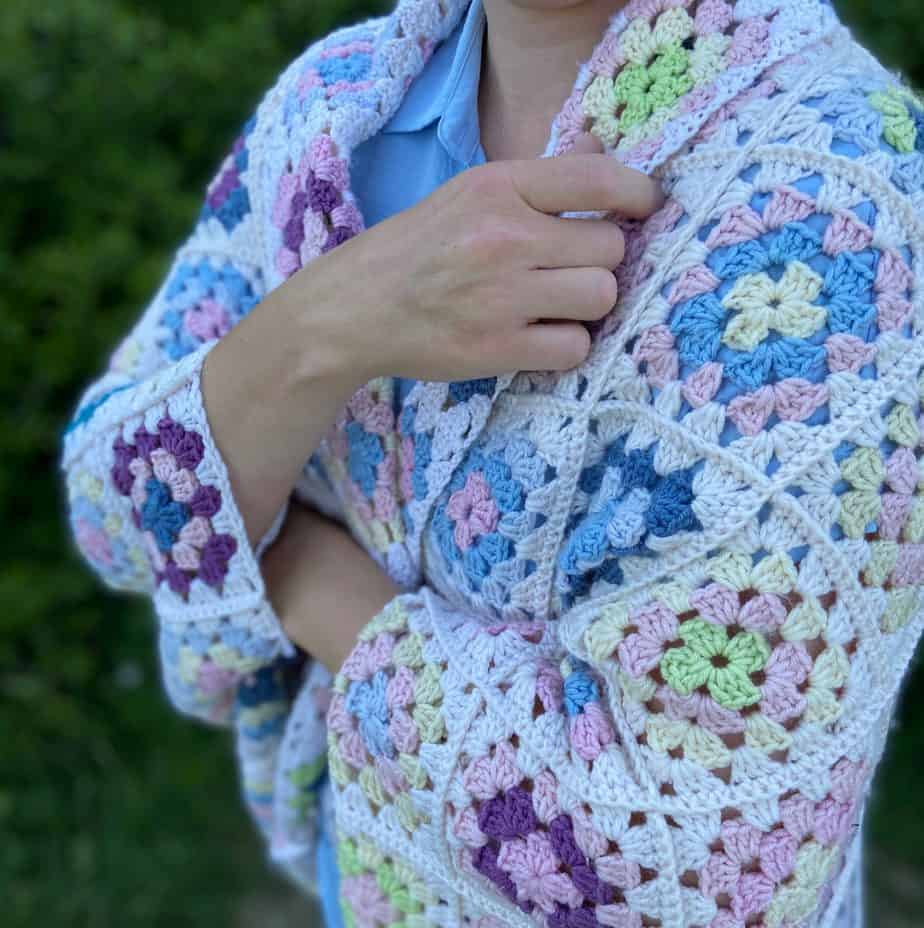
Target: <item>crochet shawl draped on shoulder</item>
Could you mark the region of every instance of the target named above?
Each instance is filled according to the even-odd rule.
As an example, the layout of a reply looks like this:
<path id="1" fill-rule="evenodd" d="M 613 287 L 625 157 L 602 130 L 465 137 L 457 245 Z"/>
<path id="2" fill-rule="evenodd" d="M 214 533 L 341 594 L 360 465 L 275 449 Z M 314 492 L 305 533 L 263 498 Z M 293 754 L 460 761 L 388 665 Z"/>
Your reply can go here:
<path id="1" fill-rule="evenodd" d="M 345 915 L 350 925 L 586 928 L 832 926 L 844 916 L 857 874 L 859 822 L 904 672 L 924 625 L 924 106 L 855 42 L 823 0 L 633 0 L 614 17 L 551 128 L 546 156 L 564 154 L 583 130 L 597 135 L 612 158 L 662 178 L 668 201 L 648 222 L 628 225 L 618 307 L 595 332 L 588 361 L 562 376 L 523 372 L 458 384 L 375 380 L 356 393 L 303 473 L 296 495 L 336 515 L 407 592 L 373 619 L 335 679 L 294 653 L 266 596 L 259 559 L 274 534 L 251 547 L 203 406 L 198 376 L 207 351 L 277 285 L 364 228 L 349 180 L 350 152 L 384 126 L 436 47 L 461 20 L 467 0 L 401 0 L 393 14 L 328 35 L 291 64 L 263 100 L 211 182 L 200 216 L 154 299 L 81 402 L 65 436 L 63 461 L 74 537 L 88 562 L 111 587 L 149 594 L 158 618 L 165 684 L 180 710 L 234 728 L 245 795 L 275 858 L 308 880 L 319 813 L 335 810 Z"/>

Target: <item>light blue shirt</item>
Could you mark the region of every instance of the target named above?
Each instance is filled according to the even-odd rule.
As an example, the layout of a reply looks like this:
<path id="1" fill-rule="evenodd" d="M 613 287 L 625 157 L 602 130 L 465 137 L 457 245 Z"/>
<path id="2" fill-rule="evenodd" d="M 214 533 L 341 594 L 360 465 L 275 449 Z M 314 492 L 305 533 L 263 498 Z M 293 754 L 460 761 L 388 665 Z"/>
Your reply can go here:
<path id="1" fill-rule="evenodd" d="M 381 131 L 354 150 L 351 165 L 351 184 L 367 228 L 413 206 L 460 172 L 487 161 L 480 142 L 478 99 L 485 21 L 482 0 L 473 0 L 465 18 L 435 53 L 409 89 L 399 109 Z M 317 878 L 326 928 L 343 928 L 339 905 L 339 882 L 333 836 L 322 834 L 318 845 Z"/>
<path id="2" fill-rule="evenodd" d="M 474 0 L 462 22 L 437 50 L 410 88 L 398 110 L 382 130 L 355 150 L 351 162 L 352 188 L 368 227 L 416 204 L 457 174 L 486 160 L 481 144 L 477 102 L 485 27 L 485 17 L 481 0 Z"/>

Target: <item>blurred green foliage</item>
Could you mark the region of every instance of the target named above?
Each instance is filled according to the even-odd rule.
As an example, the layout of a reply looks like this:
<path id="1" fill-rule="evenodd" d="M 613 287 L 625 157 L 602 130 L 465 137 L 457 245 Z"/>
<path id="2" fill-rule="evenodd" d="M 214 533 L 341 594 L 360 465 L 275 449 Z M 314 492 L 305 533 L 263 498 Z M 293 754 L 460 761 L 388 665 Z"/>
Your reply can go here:
<path id="1" fill-rule="evenodd" d="M 0 788 L 0 896 L 6 926 L 121 926 L 239 924 L 248 899 L 282 897 L 287 891 L 264 866 L 259 843 L 238 801 L 232 752 L 226 736 L 174 716 L 159 691 L 149 611 L 143 602 L 107 596 L 75 556 L 63 523 L 57 463 L 60 431 L 80 392 L 153 292 L 174 248 L 195 219 L 204 186 L 235 134 L 273 78 L 312 38 L 384 6 L 374 0 L 148 0 L 144 5 L 121 0 L 4 0 L 0 8 L 0 354 L 0 526 Z M 924 828 L 924 775 L 916 765 L 924 747 L 924 724 L 907 710 L 881 782 L 871 828 L 881 855 L 892 865 L 917 866 L 919 836 Z M 877 6 L 859 2 L 839 5 L 877 51 L 924 85 L 924 33 L 920 0 L 894 0 Z M 924 694 L 921 673 L 911 683 L 905 704 L 914 706 Z"/>

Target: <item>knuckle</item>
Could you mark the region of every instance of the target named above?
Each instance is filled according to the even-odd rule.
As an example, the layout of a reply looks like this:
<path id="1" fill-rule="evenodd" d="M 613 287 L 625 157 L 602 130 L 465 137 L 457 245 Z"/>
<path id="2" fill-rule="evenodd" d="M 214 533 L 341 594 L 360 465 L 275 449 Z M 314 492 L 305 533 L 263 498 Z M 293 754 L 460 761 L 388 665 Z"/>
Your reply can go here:
<path id="1" fill-rule="evenodd" d="M 467 247 L 476 254 L 489 258 L 508 255 L 521 245 L 524 235 L 521 223 L 509 217 L 492 213 L 486 213 L 473 220 L 465 237 Z"/>
<path id="2" fill-rule="evenodd" d="M 478 199 L 494 199 L 503 187 L 507 185 L 506 176 L 497 164 L 486 164 L 471 168 L 461 173 L 455 180 L 456 184 L 465 196 Z"/>

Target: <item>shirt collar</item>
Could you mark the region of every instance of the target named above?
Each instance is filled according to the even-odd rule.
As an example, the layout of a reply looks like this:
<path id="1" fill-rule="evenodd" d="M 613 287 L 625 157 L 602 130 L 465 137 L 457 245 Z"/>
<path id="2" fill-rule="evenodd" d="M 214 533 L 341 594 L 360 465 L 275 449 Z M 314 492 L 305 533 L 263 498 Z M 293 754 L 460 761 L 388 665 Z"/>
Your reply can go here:
<path id="1" fill-rule="evenodd" d="M 437 136 L 446 151 L 455 160 L 467 165 L 473 158 L 480 140 L 480 129 L 478 115 L 478 96 L 482 59 L 482 49 L 486 19 L 481 0 L 472 0 L 462 25 L 435 51 L 427 67 L 411 85 L 398 111 L 383 129 L 382 133 L 407 133 L 419 131 L 437 122 Z"/>

